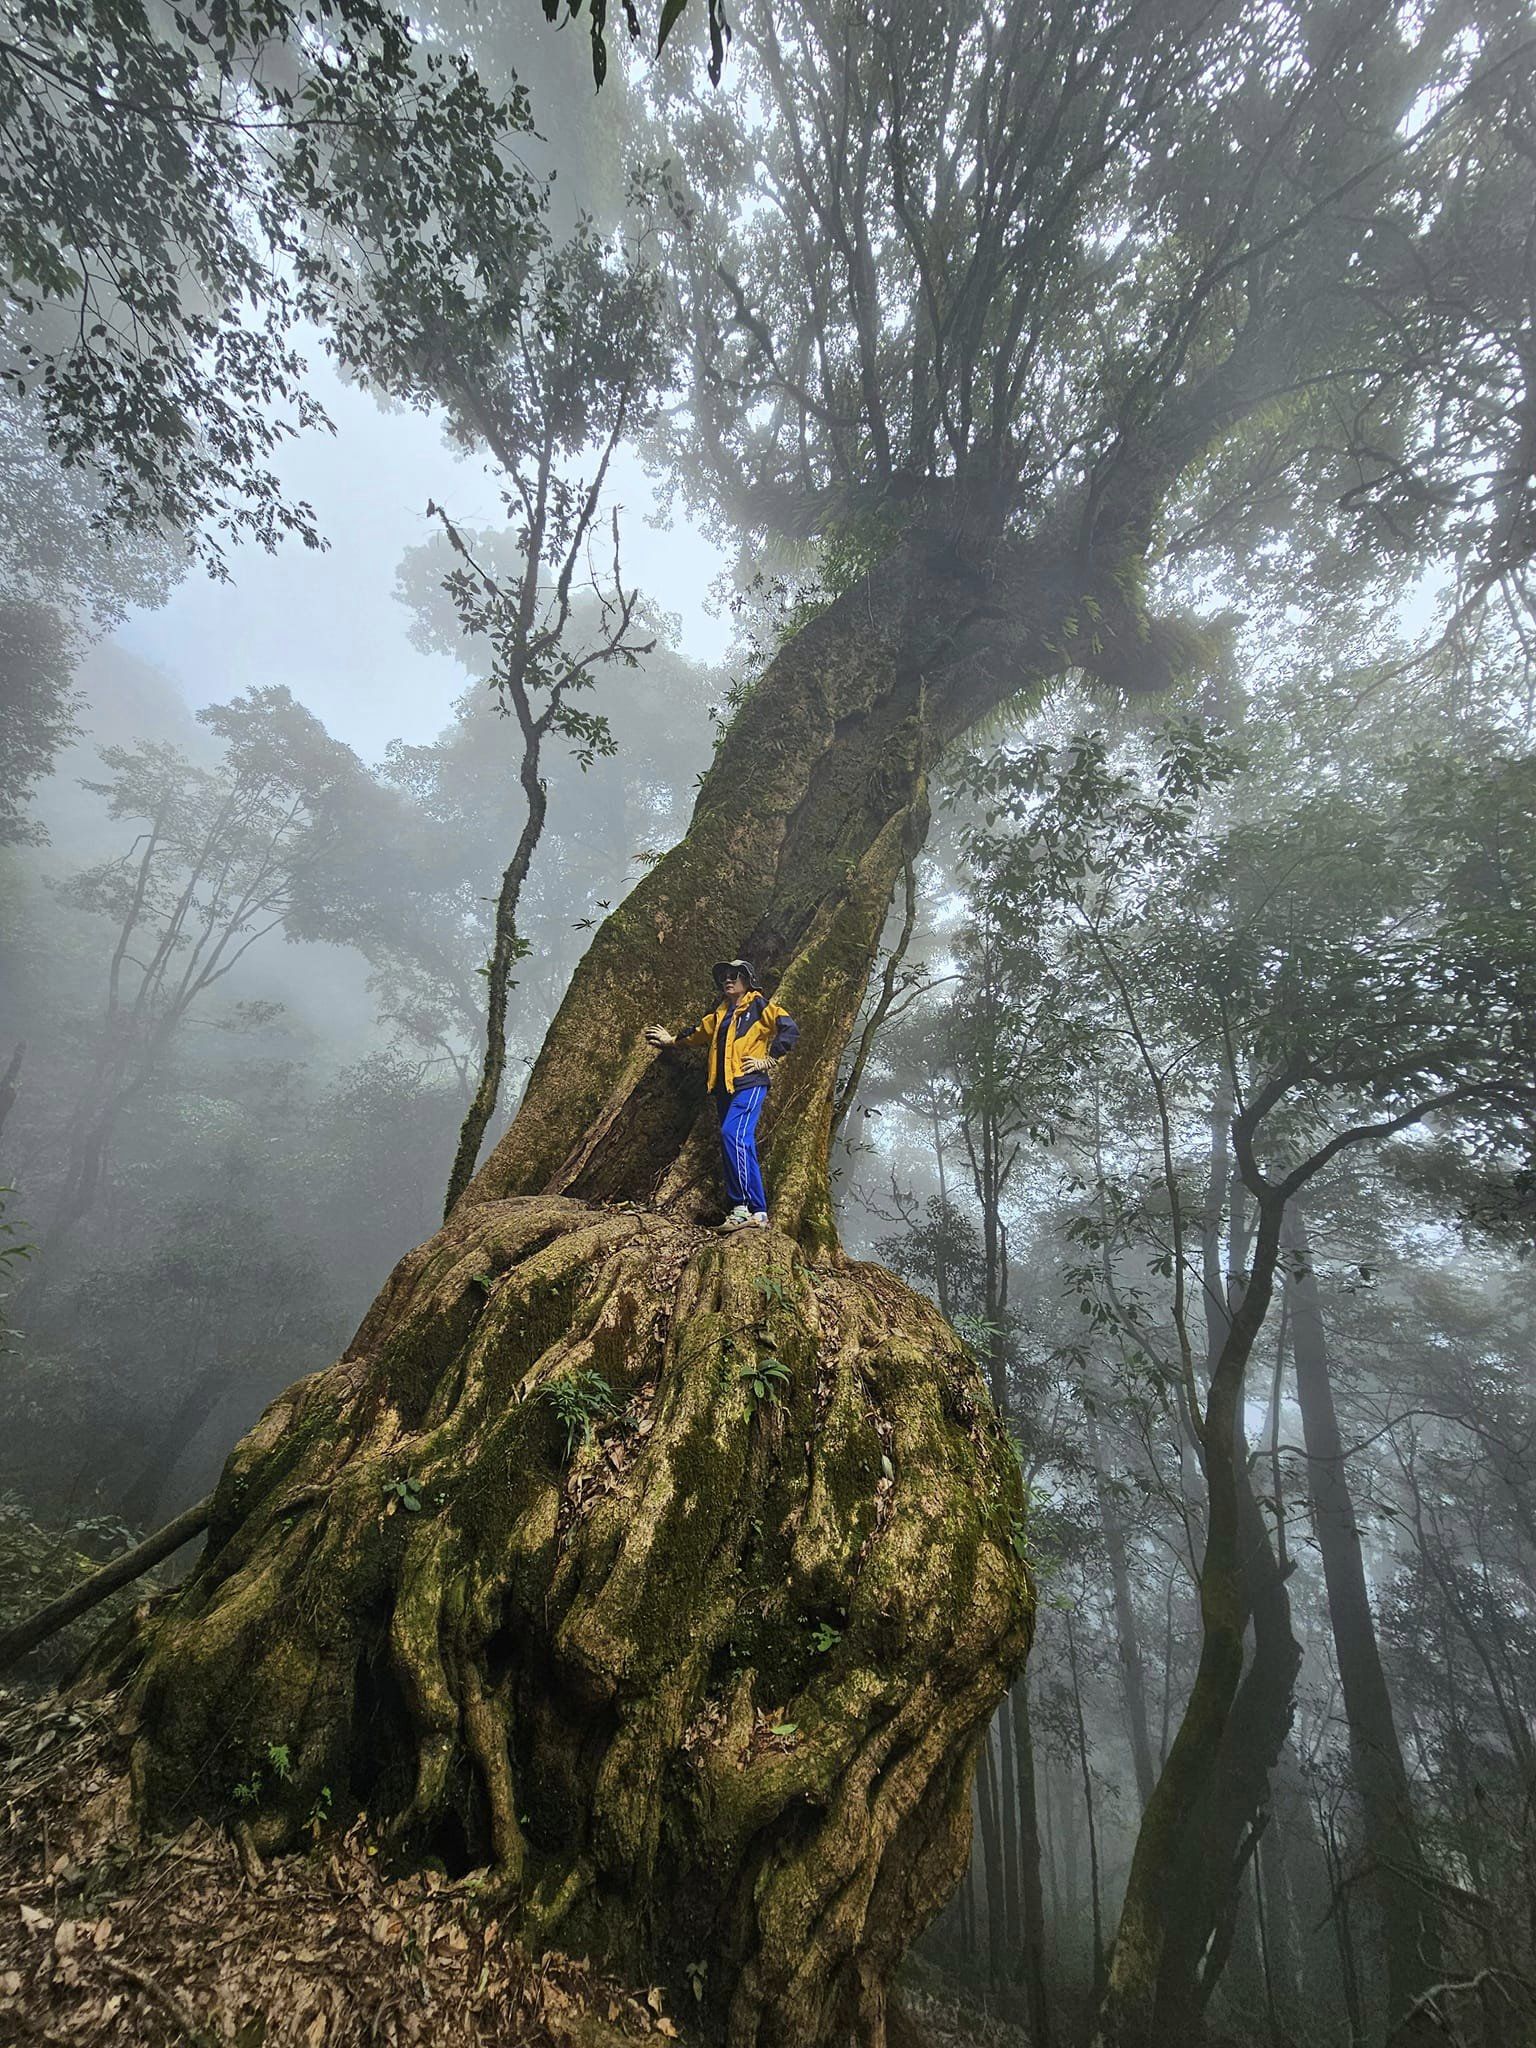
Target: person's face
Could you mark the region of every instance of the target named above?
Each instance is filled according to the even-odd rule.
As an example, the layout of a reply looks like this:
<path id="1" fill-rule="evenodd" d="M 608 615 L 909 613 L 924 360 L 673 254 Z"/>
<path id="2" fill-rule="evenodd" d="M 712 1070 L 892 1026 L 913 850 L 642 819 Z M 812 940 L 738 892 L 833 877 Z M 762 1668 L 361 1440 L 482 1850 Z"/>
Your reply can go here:
<path id="1" fill-rule="evenodd" d="M 739 1002 L 748 990 L 745 979 L 738 975 L 726 975 L 721 984 L 723 996 L 733 1003 Z"/>

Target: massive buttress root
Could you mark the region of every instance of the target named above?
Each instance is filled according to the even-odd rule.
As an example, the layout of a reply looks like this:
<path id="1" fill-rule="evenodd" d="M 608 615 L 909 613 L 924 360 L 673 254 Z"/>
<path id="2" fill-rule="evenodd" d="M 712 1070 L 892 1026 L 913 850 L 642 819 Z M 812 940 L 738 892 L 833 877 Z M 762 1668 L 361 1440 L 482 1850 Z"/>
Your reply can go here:
<path id="1" fill-rule="evenodd" d="M 185 1591 L 125 1650 L 139 1795 L 153 1818 L 242 1811 L 262 1847 L 294 1841 L 315 1818 L 361 1806 L 409 1852 L 489 1869 L 528 1931 L 701 1999 L 704 2025 L 734 2048 L 804 2048 L 841 2039 L 882 2042 L 884 1988 L 905 1947 L 954 1888 L 968 1850 L 970 1782 L 977 1740 L 1027 1649 L 1033 1606 L 1020 1552 L 1021 1480 L 975 1367 L 932 1305 L 877 1267 L 816 1268 L 778 1231 L 719 1238 L 662 1215 L 549 1196 L 466 1204 L 436 1238 L 400 1264 L 342 1362 L 285 1393 L 238 1448 L 222 1477 L 205 1557 Z"/>

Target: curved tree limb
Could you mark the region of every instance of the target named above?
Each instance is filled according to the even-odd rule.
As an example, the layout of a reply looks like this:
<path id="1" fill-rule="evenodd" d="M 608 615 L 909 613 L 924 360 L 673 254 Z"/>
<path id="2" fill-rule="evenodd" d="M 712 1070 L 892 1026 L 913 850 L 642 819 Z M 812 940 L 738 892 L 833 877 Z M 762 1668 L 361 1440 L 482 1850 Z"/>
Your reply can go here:
<path id="1" fill-rule="evenodd" d="M 68 1593 L 52 1601 L 31 1618 L 0 1635 L 0 1674 L 9 1670 L 35 1648 L 108 1598 L 112 1593 L 139 1578 L 206 1529 L 214 1500 L 211 1493 L 128 1551 L 103 1566 Z"/>

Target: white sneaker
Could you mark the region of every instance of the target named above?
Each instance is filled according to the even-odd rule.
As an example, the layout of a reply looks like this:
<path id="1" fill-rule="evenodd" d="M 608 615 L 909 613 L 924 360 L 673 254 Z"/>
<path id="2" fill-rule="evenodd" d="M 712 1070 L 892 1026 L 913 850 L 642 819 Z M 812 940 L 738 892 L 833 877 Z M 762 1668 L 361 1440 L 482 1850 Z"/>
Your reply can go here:
<path id="1" fill-rule="evenodd" d="M 726 1216 L 718 1228 L 723 1232 L 731 1232 L 747 1226 L 753 1221 L 752 1212 L 743 1204 L 737 1204 Z"/>
<path id="2" fill-rule="evenodd" d="M 751 1213 L 750 1220 L 753 1225 L 762 1229 L 768 1229 L 770 1225 L 769 1214 L 765 1211 Z"/>

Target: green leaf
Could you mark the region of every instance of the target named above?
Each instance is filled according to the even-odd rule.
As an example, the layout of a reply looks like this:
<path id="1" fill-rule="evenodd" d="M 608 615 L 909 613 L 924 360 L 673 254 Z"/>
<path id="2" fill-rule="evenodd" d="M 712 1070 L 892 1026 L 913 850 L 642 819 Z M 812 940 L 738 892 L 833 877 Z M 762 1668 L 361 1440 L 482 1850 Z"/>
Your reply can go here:
<path id="1" fill-rule="evenodd" d="M 666 0 L 661 13 L 657 49 L 657 55 L 664 48 L 670 34 L 686 8 L 687 0 Z"/>

